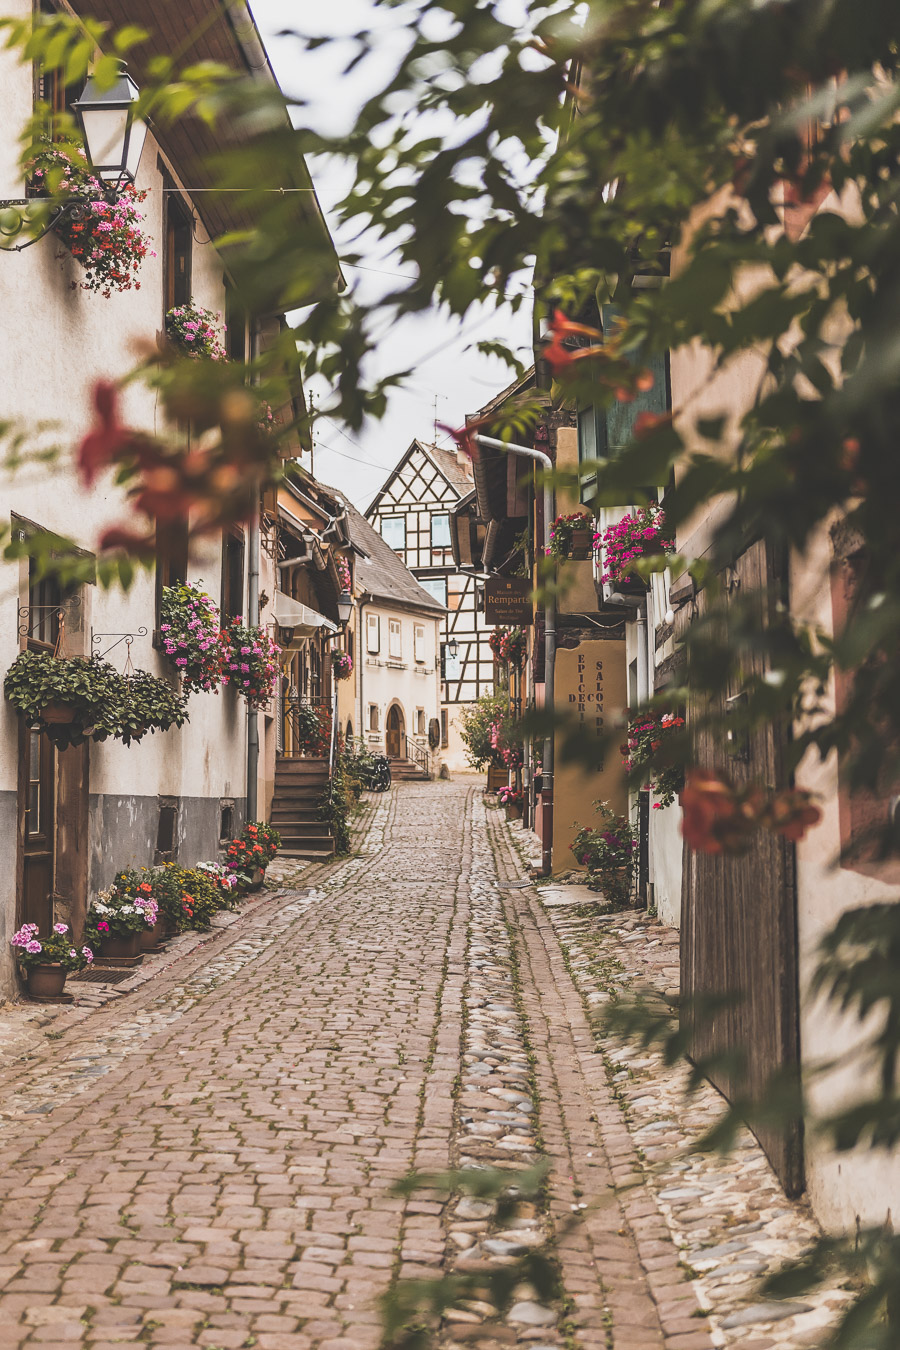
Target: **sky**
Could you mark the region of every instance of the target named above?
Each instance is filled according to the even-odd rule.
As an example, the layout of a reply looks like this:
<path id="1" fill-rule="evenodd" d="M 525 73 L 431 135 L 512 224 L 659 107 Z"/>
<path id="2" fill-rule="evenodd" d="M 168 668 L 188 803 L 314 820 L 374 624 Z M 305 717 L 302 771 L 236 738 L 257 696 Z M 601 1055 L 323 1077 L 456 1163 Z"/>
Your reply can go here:
<path id="1" fill-rule="evenodd" d="M 316 478 L 342 491 L 363 510 L 414 438 L 431 442 L 435 420 L 456 427 L 512 381 L 513 374 L 504 362 L 480 355 L 470 344 L 496 337 L 515 347 L 526 364 L 531 358 L 531 312 L 527 303 L 518 314 L 490 303 L 468 314 L 463 324 L 436 309 L 400 320 L 385 335 L 373 360 L 372 374 L 381 375 L 404 368 L 413 372 L 406 387 L 393 393 L 384 419 L 370 420 L 352 436 L 335 422 L 318 422 L 313 466 Z M 331 0 L 330 4 L 298 6 L 295 0 L 249 0 L 276 75 L 285 93 L 311 100 L 318 126 L 331 132 L 351 127 L 355 109 L 367 94 L 375 91 L 405 39 L 401 11 L 377 9 L 372 0 Z M 353 48 L 348 42 L 307 52 L 298 38 L 278 34 L 298 21 L 298 11 L 307 30 L 336 39 L 368 24 L 384 34 L 379 49 L 349 78 L 340 75 L 341 65 Z M 332 157 L 316 157 L 308 161 L 315 187 L 340 253 L 342 242 L 333 211 L 348 185 L 347 166 Z M 364 254 L 364 268 L 344 270 L 350 284 L 360 286 L 367 299 L 391 284 L 401 265 L 374 245 L 360 248 L 357 240 L 353 249 Z M 319 407 L 327 397 L 327 389 L 315 391 Z M 439 444 L 449 439 L 439 431 Z"/>

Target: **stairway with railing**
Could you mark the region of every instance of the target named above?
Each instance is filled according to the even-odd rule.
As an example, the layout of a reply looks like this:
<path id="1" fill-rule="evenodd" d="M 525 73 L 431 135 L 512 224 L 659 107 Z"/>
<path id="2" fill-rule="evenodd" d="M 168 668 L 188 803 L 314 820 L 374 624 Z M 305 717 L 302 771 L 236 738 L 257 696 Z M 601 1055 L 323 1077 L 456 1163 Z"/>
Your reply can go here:
<path id="1" fill-rule="evenodd" d="M 291 698 L 283 699 L 281 708 L 279 753 L 276 760 L 275 783 L 271 820 L 282 836 L 281 856 L 300 859 L 322 860 L 334 855 L 335 845 L 329 822 L 322 818 L 322 803 L 333 772 L 337 730 L 337 693 L 331 700 Z M 311 713 L 318 722 L 322 732 L 318 738 L 311 737 Z"/>
<path id="2" fill-rule="evenodd" d="M 401 739 L 401 755 L 389 757 L 391 769 L 392 780 L 407 781 L 425 781 L 431 779 L 431 758 L 427 745 L 403 732 Z"/>

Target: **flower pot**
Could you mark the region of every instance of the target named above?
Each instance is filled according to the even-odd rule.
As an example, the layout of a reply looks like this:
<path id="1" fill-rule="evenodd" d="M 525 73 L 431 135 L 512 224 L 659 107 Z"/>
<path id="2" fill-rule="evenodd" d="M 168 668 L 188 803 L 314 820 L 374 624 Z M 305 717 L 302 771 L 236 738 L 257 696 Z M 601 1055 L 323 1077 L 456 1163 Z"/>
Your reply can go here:
<path id="1" fill-rule="evenodd" d="M 613 583 L 614 589 L 623 594 L 632 594 L 643 595 L 648 591 L 649 582 L 633 572 L 622 576 Z"/>
<path id="2" fill-rule="evenodd" d="M 155 924 L 139 934 L 140 944 L 140 950 L 143 952 L 156 950 L 165 935 L 166 929 L 166 921 L 160 913 Z"/>
<path id="3" fill-rule="evenodd" d="M 523 805 L 520 803 L 508 803 L 505 805 L 506 817 L 508 821 L 518 820 L 521 819 L 523 812 Z"/>
<path id="4" fill-rule="evenodd" d="M 249 889 L 250 892 L 257 892 L 262 888 L 264 877 L 264 870 L 258 867 L 253 869 Z"/>
<path id="5" fill-rule="evenodd" d="M 48 724 L 62 724 L 74 722 L 75 717 L 75 709 L 70 705 L 52 702 L 41 709 L 41 719 Z"/>
<path id="6" fill-rule="evenodd" d="M 593 544 L 593 531 L 589 528 L 575 528 L 572 534 L 570 557 L 574 560 L 586 560 L 591 556 Z"/>
<path id="7" fill-rule="evenodd" d="M 67 971 L 59 964 L 48 964 L 32 967 L 27 972 L 27 990 L 30 995 L 36 997 L 57 997 L 63 993 L 67 975 Z"/>
<path id="8" fill-rule="evenodd" d="M 125 936 L 105 935 L 101 937 L 101 956 L 113 958 L 131 957 L 136 956 L 140 953 L 141 945 L 141 932 L 127 933 Z"/>

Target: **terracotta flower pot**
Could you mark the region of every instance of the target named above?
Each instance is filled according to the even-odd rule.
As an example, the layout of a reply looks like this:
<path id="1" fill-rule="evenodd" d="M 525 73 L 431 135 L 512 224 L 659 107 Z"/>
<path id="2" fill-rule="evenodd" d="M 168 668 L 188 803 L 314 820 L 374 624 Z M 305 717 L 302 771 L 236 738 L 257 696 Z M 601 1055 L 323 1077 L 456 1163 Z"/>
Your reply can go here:
<path id="1" fill-rule="evenodd" d="M 148 928 L 139 934 L 140 942 L 140 948 L 142 952 L 155 950 L 165 935 L 166 927 L 165 919 L 160 913 L 154 926 Z"/>
<path id="2" fill-rule="evenodd" d="M 509 821 L 521 819 L 523 812 L 523 807 L 522 803 L 508 803 L 505 805 L 506 817 Z"/>
<path id="3" fill-rule="evenodd" d="M 72 706 L 60 703 L 50 702 L 41 711 L 41 719 L 48 724 L 62 724 L 74 722 L 75 717 L 75 710 Z"/>
<path id="4" fill-rule="evenodd" d="M 27 989 L 29 994 L 35 997 L 56 997 L 62 994 L 66 982 L 67 972 L 59 963 L 34 966 L 27 971 Z"/>
<path id="5" fill-rule="evenodd" d="M 130 957 L 136 956 L 140 953 L 141 945 L 141 932 L 133 932 L 124 936 L 108 935 L 101 936 L 101 956 L 113 958 Z"/>
<path id="6" fill-rule="evenodd" d="M 249 887 L 250 892 L 257 892 L 262 888 L 264 876 L 264 869 L 257 867 L 252 870 L 250 886 Z"/>

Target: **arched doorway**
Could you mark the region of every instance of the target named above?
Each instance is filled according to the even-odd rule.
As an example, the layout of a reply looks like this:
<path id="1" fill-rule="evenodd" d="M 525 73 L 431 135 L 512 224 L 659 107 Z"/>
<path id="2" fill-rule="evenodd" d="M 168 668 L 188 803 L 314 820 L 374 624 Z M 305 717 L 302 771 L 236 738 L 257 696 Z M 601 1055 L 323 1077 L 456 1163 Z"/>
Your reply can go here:
<path id="1" fill-rule="evenodd" d="M 389 757 L 401 757 L 402 738 L 405 731 L 405 721 L 402 709 L 399 704 L 395 703 L 389 708 L 386 723 L 386 750 Z"/>

